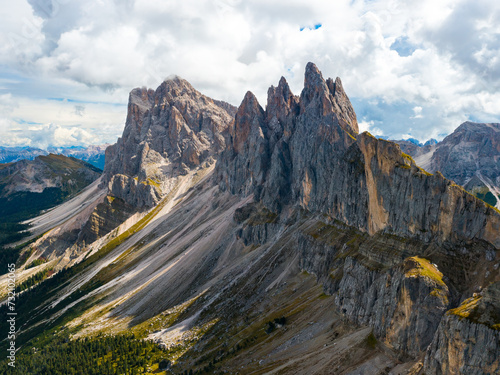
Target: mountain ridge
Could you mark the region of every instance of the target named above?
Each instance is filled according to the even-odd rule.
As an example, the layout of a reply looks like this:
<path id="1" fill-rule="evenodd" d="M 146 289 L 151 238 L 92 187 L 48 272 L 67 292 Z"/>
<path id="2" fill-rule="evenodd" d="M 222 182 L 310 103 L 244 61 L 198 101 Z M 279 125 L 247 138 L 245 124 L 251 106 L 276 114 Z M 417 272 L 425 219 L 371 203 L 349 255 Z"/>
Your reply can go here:
<path id="1" fill-rule="evenodd" d="M 293 95 L 284 77 L 269 92 L 266 110 L 249 91 L 237 110 L 203 96 L 178 77 L 161 84 L 157 90 L 139 89 L 132 92 L 123 136 L 107 153 L 104 176 L 97 193 L 90 194 L 85 212 L 79 211 L 36 241 L 31 260 L 42 254 L 59 270 L 72 262 L 76 264 L 41 284 L 19 307 L 19 321 L 24 325 L 72 339 L 133 332 L 137 337 L 154 340 L 171 363 L 171 372 L 223 372 L 318 374 L 389 373 L 439 374 L 446 370 L 480 375 L 499 371 L 500 335 L 490 309 L 499 307 L 496 290 L 500 277 L 499 212 L 438 173 L 432 175 L 421 168 L 395 143 L 378 139 L 367 133 L 358 134 L 356 115 L 339 79 L 326 81 L 313 63 L 306 66 L 304 88 L 299 96 Z M 104 228 L 115 209 L 124 214 L 115 228 Z M 21 339 L 34 345 L 37 330 L 23 329 Z M 94 227 L 93 236 L 81 237 L 88 226 Z M 25 277 L 30 270 L 22 270 L 18 277 Z"/>
<path id="2" fill-rule="evenodd" d="M 104 167 L 104 156 L 105 150 L 110 144 L 102 144 L 104 145 L 77 146 L 61 147 L 49 146 L 46 150 L 32 147 L 8 147 L 0 146 L 0 163 L 5 163 L 16 162 L 22 160 L 32 160 L 40 155 L 47 155 L 51 153 L 56 154 L 61 154 L 69 157 L 72 156 L 90 163 L 102 170 Z"/>
<path id="3" fill-rule="evenodd" d="M 417 163 L 432 173 L 439 171 L 446 177 L 454 181 L 476 196 L 484 200 L 493 207 L 500 208 L 500 124 L 492 123 L 475 123 L 468 121 L 462 124 L 452 133 L 436 144 L 419 147 L 404 141 L 395 141 L 401 146 L 403 150 L 415 159 Z"/>

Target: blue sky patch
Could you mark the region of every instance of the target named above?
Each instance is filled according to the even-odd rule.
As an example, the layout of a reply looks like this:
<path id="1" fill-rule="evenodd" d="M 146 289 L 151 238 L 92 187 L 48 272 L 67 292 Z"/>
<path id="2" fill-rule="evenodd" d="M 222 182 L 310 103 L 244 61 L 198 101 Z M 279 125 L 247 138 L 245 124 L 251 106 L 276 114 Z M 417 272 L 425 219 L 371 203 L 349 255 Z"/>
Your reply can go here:
<path id="1" fill-rule="evenodd" d="M 409 38 L 406 36 L 400 36 L 402 37 L 397 38 L 393 44 L 390 47 L 391 50 L 395 50 L 400 56 L 404 57 L 411 56 L 416 49 L 418 48 L 409 42 Z"/>
<path id="2" fill-rule="evenodd" d="M 300 31 L 306 30 L 304 29 L 312 30 L 316 30 L 322 27 L 322 24 L 320 23 L 319 23 L 315 24 L 315 25 L 311 27 L 310 26 L 304 27 L 302 27 L 301 26 Z"/>

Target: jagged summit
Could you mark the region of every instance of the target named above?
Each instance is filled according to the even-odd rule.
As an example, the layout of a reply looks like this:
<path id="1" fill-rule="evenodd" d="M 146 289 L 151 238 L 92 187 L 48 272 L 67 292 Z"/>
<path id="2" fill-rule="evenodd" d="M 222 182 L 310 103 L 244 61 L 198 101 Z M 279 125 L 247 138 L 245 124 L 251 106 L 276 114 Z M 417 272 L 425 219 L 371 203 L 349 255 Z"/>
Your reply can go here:
<path id="1" fill-rule="evenodd" d="M 500 221 L 496 212 L 439 175 L 432 175 L 419 168 L 413 161 L 402 153 L 398 145 L 392 142 L 377 139 L 365 133 L 357 136 L 356 116 L 339 79 L 325 81 L 317 67 L 310 62 L 306 67 L 304 88 L 299 98 L 294 96 L 282 77 L 277 88 L 271 87 L 268 92 L 268 104 L 265 114 L 253 95 L 247 94 L 238 111 L 235 123 L 235 134 L 222 154 L 216 167 L 220 186 L 234 194 L 255 195 L 255 199 L 263 202 L 269 209 L 279 212 L 284 206 L 298 204 L 310 211 L 323 213 L 373 234 L 382 231 L 442 242 L 473 237 L 482 238 L 498 246 L 500 242 L 496 230 L 500 229 Z M 438 209 L 444 200 L 450 208 L 445 211 Z M 462 226 L 465 219 L 470 223 L 466 226 Z M 484 226 L 484 219 L 491 223 Z"/>
<path id="2" fill-rule="evenodd" d="M 229 104 L 206 97 L 193 88 L 189 82 L 177 76 L 163 82 L 156 90 L 146 89 L 135 89 L 130 93 L 127 118 L 123 135 L 116 144 L 107 149 L 103 183 L 108 184 L 111 196 L 124 199 L 129 204 L 139 207 L 152 207 L 166 194 L 170 191 L 168 180 L 200 166 L 204 162 L 214 162 L 213 157 L 225 147 L 225 140 L 233 120 L 233 114 L 236 109 Z"/>
<path id="3" fill-rule="evenodd" d="M 323 117 L 334 114 L 337 116 L 341 126 L 346 130 L 353 134 L 357 134 L 359 130 L 355 113 L 353 108 L 348 98 L 343 89 L 341 81 L 338 77 L 333 81 L 330 77 L 326 82 L 318 68 L 312 63 L 308 63 L 306 67 L 304 83 L 304 88 L 301 94 L 301 111 L 305 112 L 307 107 L 311 107 L 317 110 L 316 115 Z"/>
<path id="4" fill-rule="evenodd" d="M 160 356 L 169 360 L 171 372 L 322 374 L 387 373 L 437 374 L 452 373 L 483 374 L 499 373 L 500 347 L 498 285 L 500 281 L 500 213 L 439 173 L 427 173 L 394 142 L 378 139 L 367 133 L 358 134 L 354 111 L 339 79 L 324 79 L 314 64 L 307 65 L 304 89 L 299 97 L 293 94 L 284 78 L 269 89 L 266 109 L 248 92 L 238 109 L 202 95 L 181 79 L 164 82 L 155 91 L 141 88 L 132 92 L 124 135 L 108 152 L 103 187 L 92 186 L 82 198 L 58 208 L 58 226 L 46 232 L 24 251 L 29 262 L 42 255 L 47 261 L 36 270 L 81 263 L 46 282 L 45 287 L 29 293 L 29 304 L 16 304 L 20 355 L 39 356 L 31 347 L 47 341 L 93 336 L 97 342 L 113 334 L 134 333 L 136 338 L 154 340 L 161 348 Z M 17 268 L 20 281 L 33 271 Z M 45 228 L 50 212 L 36 220 Z M 490 151 L 495 145 L 493 141 L 482 144 Z M 468 142 L 457 142 L 458 148 L 469 146 Z"/>

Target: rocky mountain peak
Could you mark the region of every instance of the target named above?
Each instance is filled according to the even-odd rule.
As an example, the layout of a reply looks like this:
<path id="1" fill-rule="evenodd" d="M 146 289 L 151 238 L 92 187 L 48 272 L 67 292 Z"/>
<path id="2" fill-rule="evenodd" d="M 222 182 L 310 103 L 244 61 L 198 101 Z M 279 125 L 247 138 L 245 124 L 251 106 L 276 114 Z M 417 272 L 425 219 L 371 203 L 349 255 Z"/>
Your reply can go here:
<path id="1" fill-rule="evenodd" d="M 308 63 L 306 67 L 304 83 L 304 88 L 300 97 L 301 113 L 309 112 L 309 116 L 320 117 L 330 117 L 334 116 L 341 127 L 345 130 L 352 134 L 357 134 L 359 130 L 355 113 L 351 103 L 344 91 L 340 78 L 337 77 L 334 82 L 332 79 L 324 80 L 322 74 L 314 63 Z"/>
<path id="2" fill-rule="evenodd" d="M 249 137 L 264 137 L 264 134 L 267 133 L 264 123 L 264 111 L 254 94 L 248 90 L 236 114 L 234 129 L 234 138 L 233 145 L 236 153 L 240 153 L 249 145 Z"/>
<path id="3" fill-rule="evenodd" d="M 308 211 L 322 213 L 372 234 L 389 231 L 398 235 L 442 242 L 474 237 L 483 239 L 496 245 L 500 243 L 495 231 L 500 227 L 500 218 L 496 212 L 438 174 L 432 175 L 419 168 L 411 158 L 404 154 L 396 143 L 377 139 L 366 133 L 354 137 L 357 131 L 356 115 L 339 79 L 325 81 L 315 65 L 308 63 L 305 74 L 305 86 L 299 99 L 293 96 L 285 80 L 281 79 L 277 88 L 271 87 L 268 92 L 268 105 L 265 116 L 253 95 L 248 94 L 239 109 L 235 126 L 237 130 L 232 140 L 233 146 L 224 151 L 217 165 L 218 180 L 221 187 L 235 193 L 246 195 L 252 194 L 270 210 L 278 212 L 287 205 L 300 205 Z M 449 210 L 429 210 L 427 206 L 439 208 L 444 200 Z M 462 226 L 463 220 L 471 220 L 467 227 Z"/>
<path id="4" fill-rule="evenodd" d="M 156 98 L 155 105 L 162 105 L 161 100 L 163 99 L 170 102 L 175 98 L 177 99 L 183 97 L 194 99 L 198 99 L 204 96 L 196 90 L 189 82 L 182 78 L 178 76 L 171 76 L 162 82 L 162 84 L 157 88 L 156 93 Z"/>
<path id="5" fill-rule="evenodd" d="M 214 157 L 226 147 L 226 140 L 233 122 L 236 109 L 228 103 L 214 100 L 201 94 L 187 81 L 177 76 L 166 80 L 155 90 L 142 88 L 132 90 L 129 97 L 128 115 L 124 133 L 117 143 L 107 149 L 103 183 L 108 185 L 110 195 L 124 199 L 130 205 L 141 208 L 154 206 L 164 194 L 169 193 L 170 180 L 199 167 L 205 162 L 214 163 Z"/>
<path id="6" fill-rule="evenodd" d="M 326 115 L 332 111 L 331 103 L 329 100 L 329 91 L 325 81 L 321 73 L 314 63 L 309 62 L 306 66 L 304 80 L 304 87 L 301 93 L 300 99 L 301 107 L 301 112 L 305 112 L 308 107 L 319 111 L 321 115 Z"/>
<path id="7" fill-rule="evenodd" d="M 355 134 L 359 132 L 359 129 L 356 116 L 354 109 L 351 104 L 349 99 L 343 88 L 342 83 L 339 77 L 337 77 L 334 82 L 330 77 L 327 81 L 327 85 L 333 98 L 332 103 L 335 107 L 335 111 L 339 117 L 341 121 L 345 122 L 346 126 L 350 127 L 353 133 Z"/>
<path id="8" fill-rule="evenodd" d="M 297 114 L 299 99 L 298 97 L 293 95 L 285 78 L 282 76 L 277 87 L 271 86 L 268 90 L 268 95 L 266 111 L 266 116 L 268 121 L 271 121 L 274 116 L 277 120 L 282 123 L 286 123 L 286 118 L 292 113 Z"/>
<path id="9" fill-rule="evenodd" d="M 154 97 L 155 93 L 154 90 L 145 88 L 135 88 L 130 92 L 129 97 L 127 116 L 123 137 L 136 137 L 140 133 L 142 126 L 142 122 L 144 114 L 151 109 L 154 103 Z"/>

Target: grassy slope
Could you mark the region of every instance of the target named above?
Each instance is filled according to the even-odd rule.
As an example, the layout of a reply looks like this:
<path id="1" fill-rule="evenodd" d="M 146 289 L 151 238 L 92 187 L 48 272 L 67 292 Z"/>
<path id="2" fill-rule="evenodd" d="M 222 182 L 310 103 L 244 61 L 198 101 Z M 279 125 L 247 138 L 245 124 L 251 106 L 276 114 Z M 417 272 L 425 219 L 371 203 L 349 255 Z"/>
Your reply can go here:
<path id="1" fill-rule="evenodd" d="M 1 247 L 7 244 L 19 241 L 29 235 L 29 226 L 20 223 L 37 215 L 42 211 L 56 206 L 71 198 L 94 180 L 102 171 L 88 163 L 74 158 L 51 154 L 47 156 L 39 156 L 36 160 L 28 162 L 34 165 L 38 164 L 43 171 L 43 178 L 50 179 L 62 178 L 62 186 L 46 188 L 40 193 L 25 191 L 14 193 L 0 198 L 0 260 L 3 260 L 1 264 L 8 264 L 3 262 L 15 262 L 19 254 L 17 250 Z M 6 164 L 0 164 L 0 192 L 7 186 L 13 183 L 13 175 L 2 174 L 3 170 L 15 166 L 15 162 Z M 22 169 L 13 174 L 23 173 Z M 0 274 L 4 273 L 5 269 L 0 269 Z"/>

